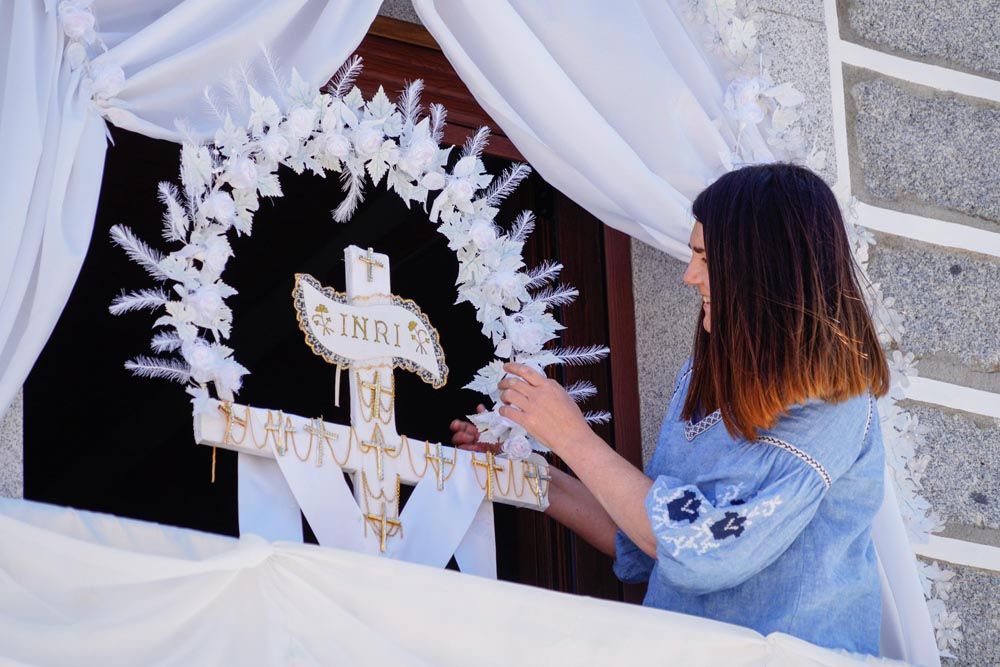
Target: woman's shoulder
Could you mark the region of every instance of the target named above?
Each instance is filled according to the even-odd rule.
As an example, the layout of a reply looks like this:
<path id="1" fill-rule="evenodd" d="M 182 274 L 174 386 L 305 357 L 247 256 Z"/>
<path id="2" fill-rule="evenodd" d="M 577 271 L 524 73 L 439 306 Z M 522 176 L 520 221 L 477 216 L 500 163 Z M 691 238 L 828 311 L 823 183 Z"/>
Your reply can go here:
<path id="1" fill-rule="evenodd" d="M 761 429 L 757 440 L 776 442 L 781 446 L 787 446 L 817 461 L 831 470 L 847 470 L 861 453 L 873 428 L 877 423 L 877 402 L 871 392 L 866 391 L 843 400 L 834 402 L 821 399 L 811 399 L 789 406 L 785 412 L 770 429 Z"/>

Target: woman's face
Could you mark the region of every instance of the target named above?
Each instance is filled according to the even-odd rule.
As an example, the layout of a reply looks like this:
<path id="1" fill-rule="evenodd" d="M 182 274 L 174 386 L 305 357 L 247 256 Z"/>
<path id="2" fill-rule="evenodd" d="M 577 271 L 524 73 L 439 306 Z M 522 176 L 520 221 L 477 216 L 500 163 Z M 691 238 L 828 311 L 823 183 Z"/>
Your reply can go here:
<path id="1" fill-rule="evenodd" d="M 689 247 L 692 251 L 692 257 L 683 276 L 683 282 L 696 288 L 700 294 L 703 302 L 702 309 L 703 316 L 702 325 L 706 332 L 711 333 L 711 302 L 709 284 L 709 275 L 704 243 L 703 226 L 701 222 L 696 222 L 690 236 Z"/>

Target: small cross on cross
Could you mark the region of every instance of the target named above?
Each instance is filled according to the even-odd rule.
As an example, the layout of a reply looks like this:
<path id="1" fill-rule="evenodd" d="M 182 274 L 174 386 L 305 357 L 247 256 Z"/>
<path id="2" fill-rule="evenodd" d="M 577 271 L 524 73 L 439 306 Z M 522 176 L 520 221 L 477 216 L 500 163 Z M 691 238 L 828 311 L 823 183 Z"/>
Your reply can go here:
<path id="1" fill-rule="evenodd" d="M 383 457 L 385 453 L 393 454 L 397 453 L 397 449 L 386 446 L 383 434 L 378 424 L 375 424 L 371 441 L 362 441 L 360 445 L 362 453 L 366 453 L 373 450 L 376 452 L 376 463 L 377 475 L 380 482 L 384 479 L 383 466 Z"/>
<path id="2" fill-rule="evenodd" d="M 386 516 L 386 500 L 380 501 L 380 514 L 366 514 L 365 519 L 374 526 L 372 527 L 378 529 L 380 538 L 380 550 L 383 554 L 386 550 L 386 541 L 388 537 L 392 537 L 402 532 L 402 523 L 397 519 L 391 519 Z"/>
<path id="3" fill-rule="evenodd" d="M 444 489 L 444 478 L 445 474 L 444 467 L 446 465 L 454 466 L 454 459 L 449 459 L 444 456 L 442 452 L 442 448 L 440 443 L 435 443 L 435 455 L 430 455 L 430 444 L 425 442 L 425 460 L 434 466 L 436 476 L 437 488 L 439 491 Z"/>
<path id="4" fill-rule="evenodd" d="M 500 483 L 496 479 L 496 472 L 503 470 L 503 466 L 496 465 L 494 453 L 487 451 L 485 460 L 478 460 L 473 453 L 472 465 L 486 469 L 486 496 L 488 500 L 492 502 L 494 498 L 494 485 Z"/>
<path id="5" fill-rule="evenodd" d="M 542 482 L 549 482 L 552 478 L 543 470 L 541 470 L 537 463 L 533 463 L 528 461 L 522 461 L 524 477 L 529 481 L 532 491 L 536 497 L 539 507 L 543 507 L 543 499 L 546 489 L 542 489 Z"/>
<path id="6" fill-rule="evenodd" d="M 395 396 L 393 387 L 386 387 L 381 384 L 379 371 L 375 371 L 372 382 L 360 380 L 361 389 L 370 392 L 370 408 L 372 420 L 379 420 L 381 415 L 382 396 L 385 395 L 391 398 L 388 410 L 391 413 L 393 402 Z"/>
<path id="7" fill-rule="evenodd" d="M 357 258 L 362 262 L 366 264 L 367 274 L 367 280 L 369 283 L 373 281 L 373 268 L 384 268 L 384 265 L 373 257 L 373 249 L 368 246 L 366 256 Z"/>

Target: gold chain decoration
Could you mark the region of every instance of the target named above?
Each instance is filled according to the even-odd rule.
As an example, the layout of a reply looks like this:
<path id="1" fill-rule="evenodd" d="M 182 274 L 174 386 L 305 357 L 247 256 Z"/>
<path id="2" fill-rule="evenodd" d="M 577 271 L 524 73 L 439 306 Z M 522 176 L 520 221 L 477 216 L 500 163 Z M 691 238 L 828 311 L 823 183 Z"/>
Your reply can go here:
<path id="1" fill-rule="evenodd" d="M 356 380 L 358 384 L 358 393 L 361 404 L 361 412 L 363 419 L 367 422 L 378 421 L 384 425 L 390 425 L 394 408 L 395 390 L 394 374 L 390 372 L 390 388 L 383 387 L 380 380 L 380 372 L 376 370 L 372 381 L 368 382 L 362 379 L 360 372 L 355 372 Z M 389 404 L 386 408 L 383 403 L 383 396 L 389 396 Z M 368 393 L 368 401 L 364 400 Z M 366 416 L 365 408 L 369 409 Z"/>

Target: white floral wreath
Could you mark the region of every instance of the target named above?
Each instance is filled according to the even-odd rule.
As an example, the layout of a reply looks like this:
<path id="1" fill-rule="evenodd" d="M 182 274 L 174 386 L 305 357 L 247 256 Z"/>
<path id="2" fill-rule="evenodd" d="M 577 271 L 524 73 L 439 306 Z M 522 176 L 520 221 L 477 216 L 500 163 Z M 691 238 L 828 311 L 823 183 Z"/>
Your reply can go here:
<path id="1" fill-rule="evenodd" d="M 426 117 L 420 104 L 421 80 L 408 84 L 395 105 L 381 89 L 367 102 L 353 84 L 361 69 L 361 58 L 354 56 L 341 69 L 323 93 L 292 71 L 290 85 L 278 85 L 281 100 L 259 94 L 245 68 L 238 83 L 250 115 L 245 127 L 237 125 L 206 90 L 206 98 L 222 124 L 210 147 L 186 140 L 181 148 L 180 191 L 168 181 L 159 185 L 159 197 L 165 208 L 163 238 L 181 246 L 165 255 L 145 244 L 127 226 L 112 227 L 111 238 L 154 278 L 173 287 L 124 292 L 110 305 L 111 314 L 161 308 L 167 313 L 155 321 L 151 347 L 156 354 L 179 352 L 181 358 L 142 356 L 124 364 L 139 376 L 171 379 L 186 384 L 197 414 L 212 405 L 208 385 L 221 397 L 237 393 L 248 370 L 233 358 L 233 350 L 222 343 L 230 336 L 233 314 L 225 299 L 237 292 L 220 278 L 233 253 L 227 234 L 250 234 L 259 198 L 282 196 L 277 170 L 282 163 L 298 173 L 308 170 L 322 177 L 328 171 L 339 172 L 346 197 L 332 214 L 336 222 L 348 221 L 362 200 L 366 174 L 376 186 L 383 180 L 405 201 L 426 205 L 429 194 L 436 191 L 428 216 L 447 239 L 459 262 L 457 303 L 468 302 L 474 306 L 484 334 L 494 343 L 497 359 L 480 369 L 468 387 L 490 397 L 493 409 L 471 417 L 487 441 L 500 442 L 507 457 L 524 458 L 533 450 L 548 451 L 520 427 L 497 413 L 503 360 L 510 359 L 541 369 L 552 364 L 580 365 L 600 361 L 609 351 L 603 346 L 544 349 L 562 327 L 549 311 L 552 306 L 570 304 L 578 294 L 575 288 L 555 282 L 563 266 L 551 261 L 526 271 L 522 248 L 535 223 L 531 212 L 522 212 L 506 233 L 495 223 L 499 205 L 531 171 L 526 164 L 514 164 L 496 179 L 486 172 L 481 157 L 490 133 L 484 126 L 468 139 L 452 169 L 446 167 L 453 147 L 440 148 L 446 112 L 441 105 L 431 104 Z M 591 382 L 579 382 L 568 389 L 579 402 L 597 393 Z M 608 412 L 589 412 L 584 415 L 591 424 L 607 422 Z M 281 82 L 277 69 L 265 52 L 266 71 L 276 84 Z"/>

